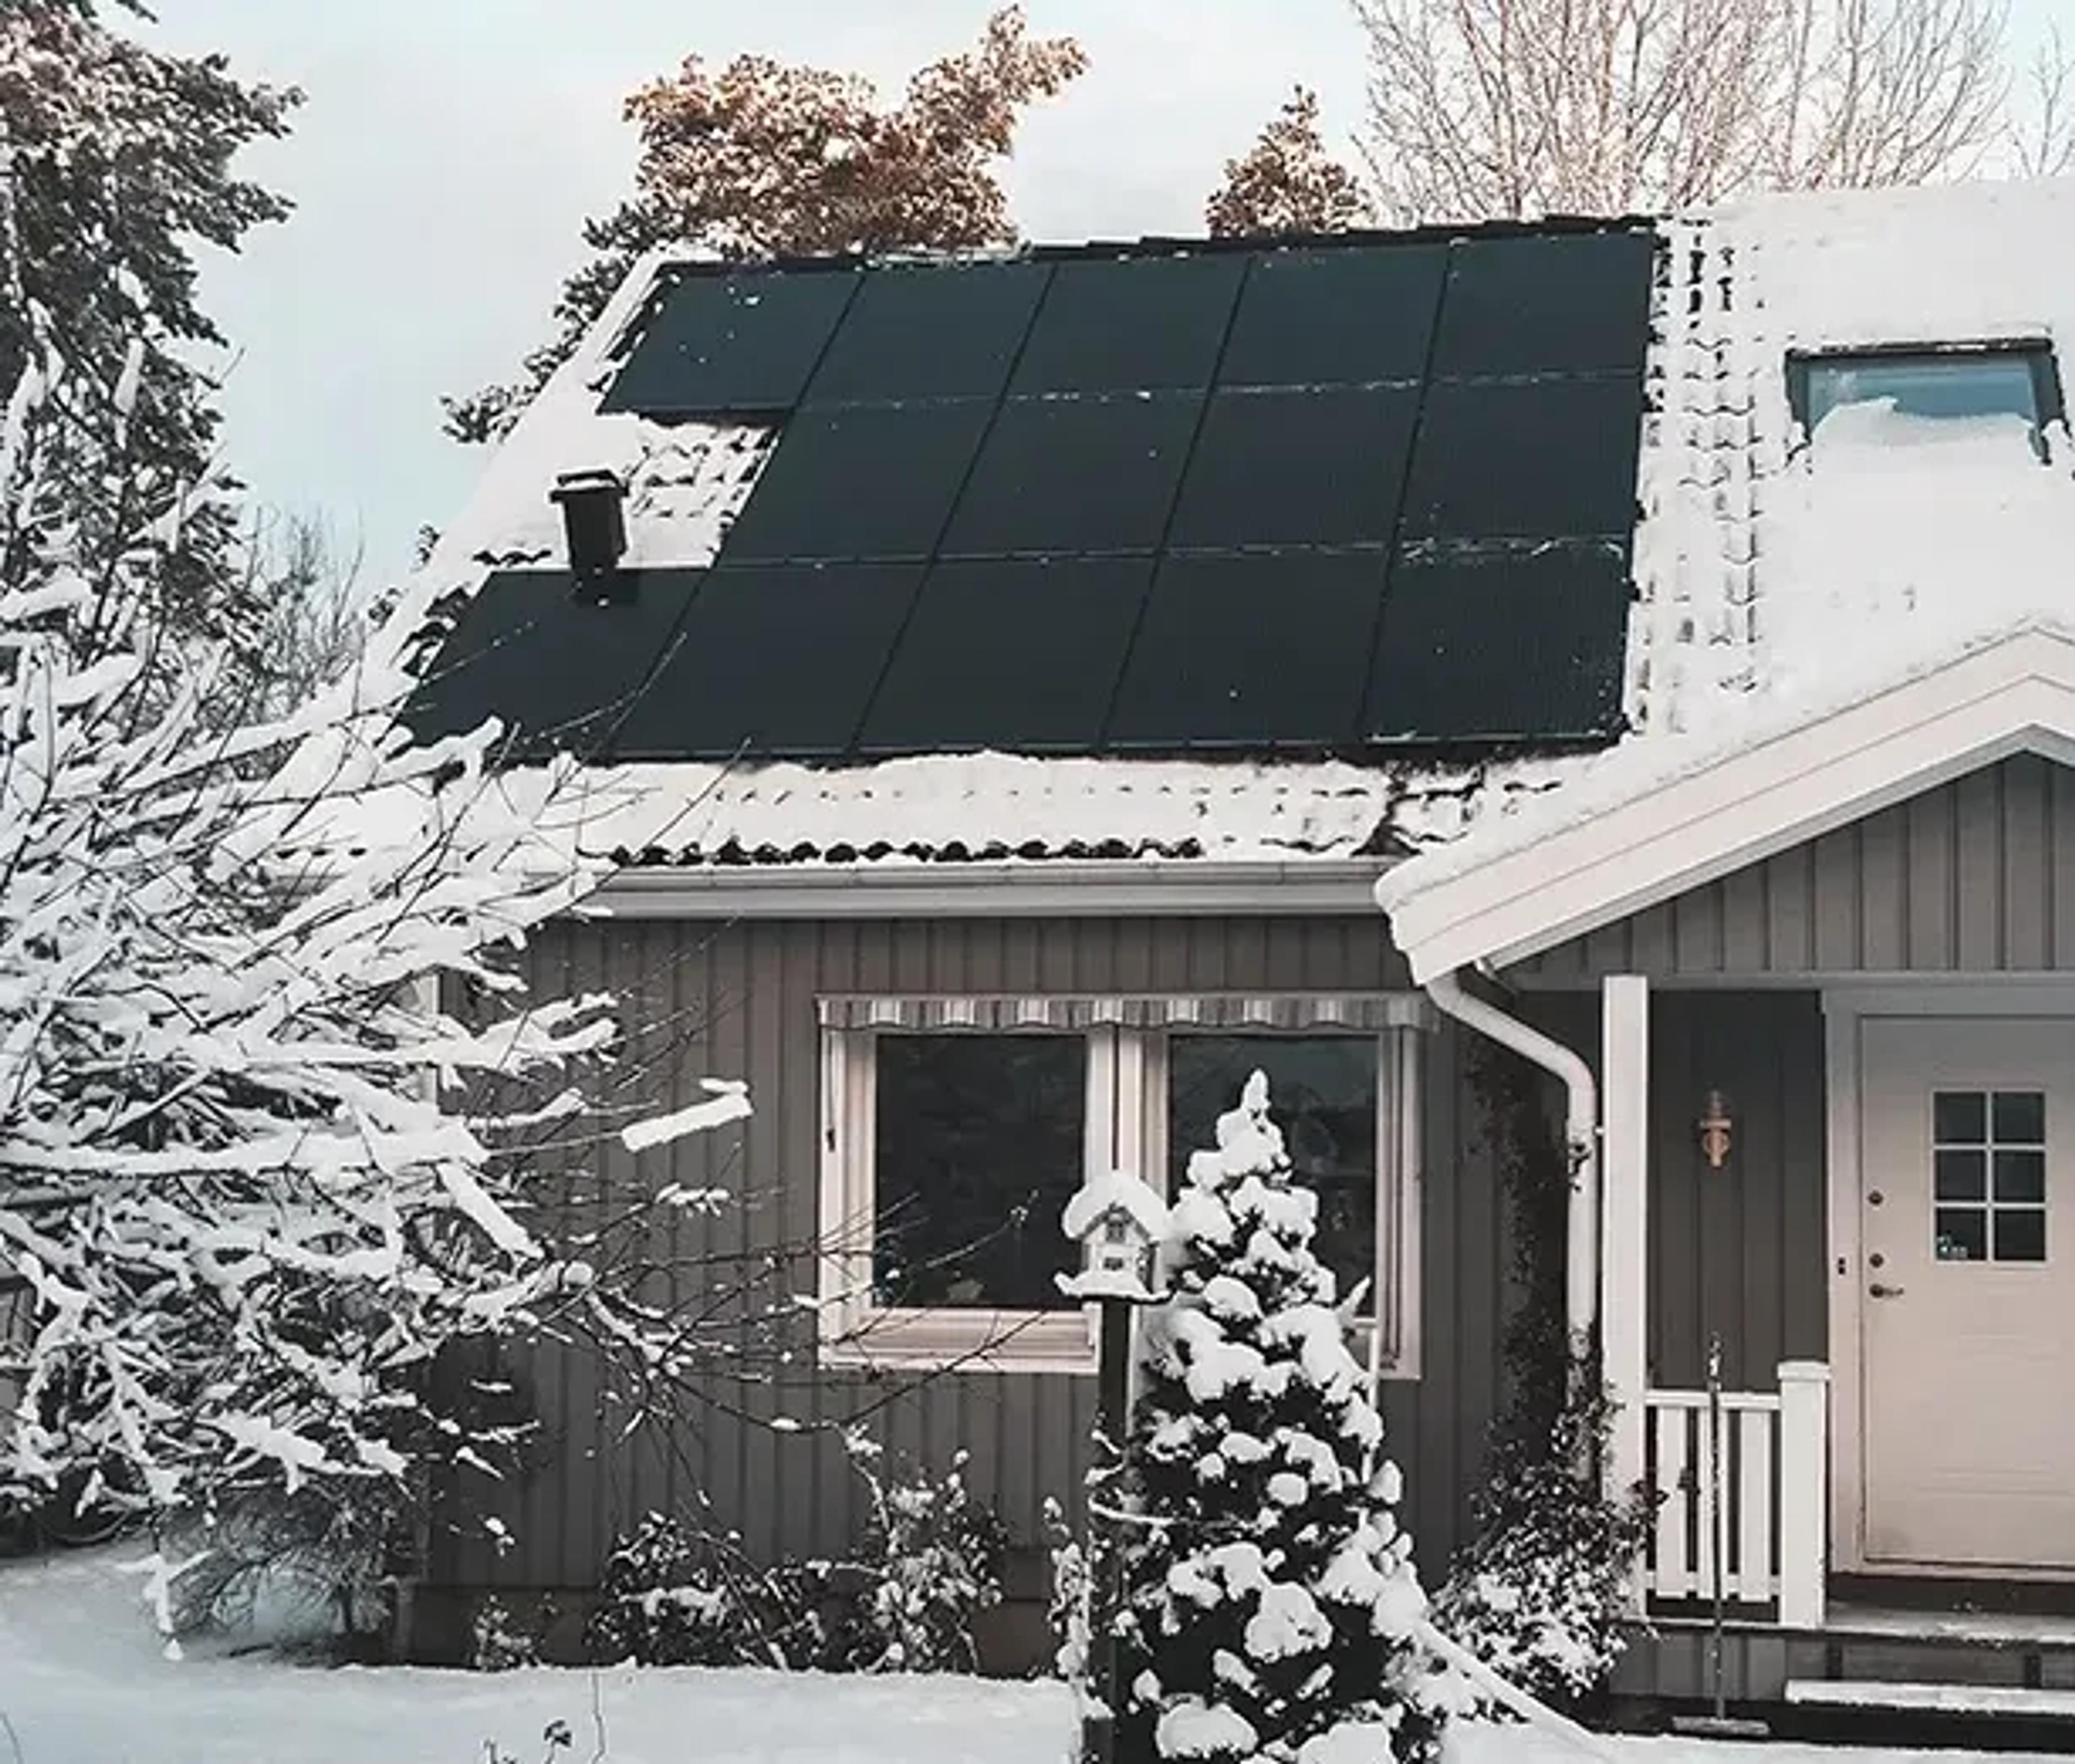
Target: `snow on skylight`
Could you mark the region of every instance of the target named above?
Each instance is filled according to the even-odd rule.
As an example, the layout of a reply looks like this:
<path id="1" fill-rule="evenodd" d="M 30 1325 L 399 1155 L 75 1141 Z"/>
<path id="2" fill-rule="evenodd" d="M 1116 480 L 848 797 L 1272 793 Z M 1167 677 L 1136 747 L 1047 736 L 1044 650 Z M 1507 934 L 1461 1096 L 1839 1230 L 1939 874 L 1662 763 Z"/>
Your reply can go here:
<path id="1" fill-rule="evenodd" d="M 1628 710 L 1643 739 L 1708 734 L 1730 739 L 1756 698 L 1772 701 L 1854 691 L 2032 611 L 2058 611 L 2075 543 L 2075 476 L 2065 425 L 2050 423 L 2039 448 L 2022 416 L 1928 417 L 1895 408 L 1891 396 L 1841 404 L 1804 437 L 1791 409 L 1790 360 L 1839 351 L 1930 351 L 2075 338 L 2075 181 L 1765 197 L 1672 223 L 1650 369 L 1658 404 L 1644 445 L 1636 565 L 1641 602 L 1632 635 Z M 1976 354 L 1975 364 L 2023 359 Z"/>

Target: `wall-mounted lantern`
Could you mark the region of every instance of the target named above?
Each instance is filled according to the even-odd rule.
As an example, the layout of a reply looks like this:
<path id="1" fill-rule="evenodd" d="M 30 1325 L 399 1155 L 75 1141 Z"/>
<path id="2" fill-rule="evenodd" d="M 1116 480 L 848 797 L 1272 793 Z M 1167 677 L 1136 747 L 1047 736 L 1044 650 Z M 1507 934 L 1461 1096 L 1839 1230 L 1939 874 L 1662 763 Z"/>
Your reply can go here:
<path id="1" fill-rule="evenodd" d="M 1700 1149 L 1711 1170 L 1719 1171 L 1724 1167 L 1730 1153 L 1734 1124 L 1725 1098 L 1719 1088 L 1708 1091 L 1702 1115 L 1696 1124 Z"/>

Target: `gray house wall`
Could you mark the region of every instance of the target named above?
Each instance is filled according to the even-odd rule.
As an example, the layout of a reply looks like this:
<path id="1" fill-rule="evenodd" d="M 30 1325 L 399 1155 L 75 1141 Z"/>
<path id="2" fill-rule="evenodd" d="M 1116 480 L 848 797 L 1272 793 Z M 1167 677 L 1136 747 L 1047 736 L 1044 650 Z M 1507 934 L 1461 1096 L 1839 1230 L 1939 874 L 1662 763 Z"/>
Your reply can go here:
<path id="1" fill-rule="evenodd" d="M 1708 1335 L 1721 1331 L 1729 1388 L 1771 1389 L 1782 1359 L 1827 1357 L 1824 1031 L 1818 996 L 1811 991 L 1666 991 L 1652 998 L 1647 1348 L 1650 1381 L 1663 1388 L 1696 1388 L 1702 1381 Z M 1535 995 L 1521 1012 L 1599 1066 L 1600 1004 L 1597 994 Z M 1722 1170 L 1711 1170 L 1700 1151 L 1696 1126 L 1713 1089 L 1722 1091 L 1735 1122 L 1731 1154 Z"/>
<path id="2" fill-rule="evenodd" d="M 1607 972 L 1638 972 L 1666 980 L 1745 976 L 1771 981 L 1808 974 L 2063 971 L 2075 969 L 2075 772 L 2035 756 L 2019 756 L 1977 772 L 1519 964 L 1509 976 L 1537 987 L 1592 984 Z"/>
<path id="3" fill-rule="evenodd" d="M 527 958 L 536 996 L 604 988 L 620 995 L 648 1107 L 691 1102 L 702 1075 L 747 1078 L 756 1113 L 739 1127 L 693 1138 L 653 1158 L 653 1180 L 730 1186 L 743 1199 L 706 1228 L 687 1224 L 679 1248 L 697 1250 L 700 1228 L 723 1253 L 811 1244 L 817 1220 L 818 993 L 1386 990 L 1410 984 L 1381 915 L 1332 918 L 568 924 L 550 929 Z M 923 1378 L 813 1372 L 811 1319 L 801 1314 L 792 1337 L 800 1357 L 774 1384 L 714 1380 L 679 1426 L 620 1437 L 624 1416 L 601 1414 L 594 1367 L 580 1353 L 547 1350 L 500 1369 L 528 1394 L 542 1423 L 524 1474 L 502 1486 L 458 1472 L 430 1535 L 422 1609 L 462 1609 L 473 1589 L 579 1589 L 594 1584 L 614 1538 L 649 1509 L 689 1511 L 702 1493 L 720 1525 L 738 1528 L 756 1556 L 839 1551 L 865 1522 L 860 1489 L 834 1435 L 814 1426 L 860 1414 L 888 1447 L 941 1468 L 959 1448 L 970 1451 L 969 1484 L 999 1509 L 1018 1546 L 1036 1546 L 1046 1496 L 1073 1505 L 1093 1405 L 1090 1377 L 963 1373 Z M 1450 1025 L 1433 1037 L 1426 1066 L 1422 1378 L 1385 1386 L 1390 1449 L 1406 1475 L 1408 1517 L 1427 1573 L 1436 1573 L 1463 1533 L 1496 1398 L 1507 1253 L 1491 1145 L 1463 1072 L 1464 1038 Z M 491 1514 L 509 1526 L 516 1544 L 500 1553 L 472 1533 Z M 795 1434 L 760 1424 L 777 1414 L 807 1424 Z"/>

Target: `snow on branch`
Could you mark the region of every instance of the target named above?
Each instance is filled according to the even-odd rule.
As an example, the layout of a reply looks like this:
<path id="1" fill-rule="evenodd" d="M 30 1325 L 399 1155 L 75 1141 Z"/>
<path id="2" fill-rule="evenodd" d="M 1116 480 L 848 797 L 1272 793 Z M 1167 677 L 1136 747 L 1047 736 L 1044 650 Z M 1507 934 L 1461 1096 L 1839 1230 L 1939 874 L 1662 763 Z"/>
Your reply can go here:
<path id="1" fill-rule="evenodd" d="M 210 712 L 224 652 L 169 626 L 160 611 L 172 555 L 156 519 L 127 520 L 122 482 L 62 485 L 83 420 L 118 427 L 152 396 L 151 358 L 130 350 L 100 375 L 114 396 L 58 411 L 49 391 L 63 377 L 46 346 L 6 395 L 0 434 L 0 1280 L 25 1286 L 27 1329 L 0 1336 L 0 1513 L 57 1493 L 160 1513 L 267 1497 L 353 1501 L 371 1486 L 408 1489 L 421 1464 L 462 1442 L 487 1463 L 521 1436 L 524 1418 L 478 1416 L 482 1385 L 425 1373 L 470 1341 L 580 1342 L 601 1356 L 602 1380 L 639 1409 L 720 1364 L 741 1373 L 764 1319 L 797 1319 L 778 1258 L 727 1265 L 685 1236 L 722 1193 L 627 1171 L 627 1151 L 676 1156 L 678 1142 L 748 1115 L 744 1087 L 715 1079 L 689 1108 L 620 1125 L 671 1048 L 645 1049 L 608 994 L 529 999 L 512 954 L 555 928 L 598 882 L 552 813 L 559 793 L 582 786 L 566 764 L 514 781 L 497 771 L 495 726 L 419 747 L 397 726 L 404 675 L 366 668 L 268 721 L 227 729 Z M 90 491 L 93 520 L 69 512 Z"/>

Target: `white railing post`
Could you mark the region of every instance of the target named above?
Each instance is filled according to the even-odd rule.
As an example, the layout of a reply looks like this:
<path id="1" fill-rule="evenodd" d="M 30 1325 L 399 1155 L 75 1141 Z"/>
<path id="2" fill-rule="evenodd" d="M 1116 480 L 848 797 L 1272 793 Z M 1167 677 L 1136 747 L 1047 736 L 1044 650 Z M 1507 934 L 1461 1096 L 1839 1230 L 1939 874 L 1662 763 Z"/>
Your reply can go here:
<path id="1" fill-rule="evenodd" d="M 1779 1621 L 1784 1628 L 1820 1629 L 1824 1621 L 1827 1566 L 1828 1421 L 1829 1368 L 1819 1361 L 1788 1361 L 1779 1364 L 1780 1537 Z"/>
<path id="2" fill-rule="evenodd" d="M 1645 976 L 1619 974 L 1603 981 L 1601 1317 L 1603 1369 L 1613 1403 L 1607 1472 L 1609 1497 L 1620 1499 L 1645 1476 L 1646 1358 L 1647 1197 L 1649 1127 L 1649 992 Z M 1630 1600 L 1638 1614 L 1647 1603 L 1645 1579 L 1640 1562 L 1631 1577 Z"/>

